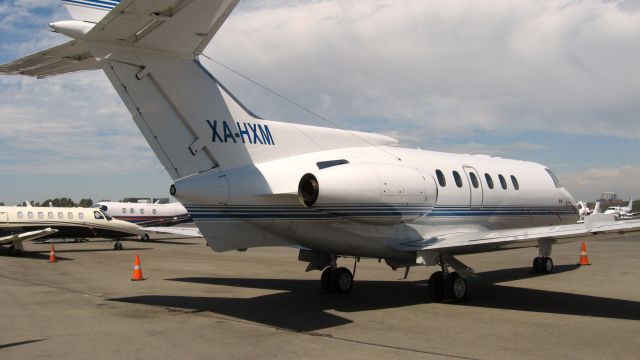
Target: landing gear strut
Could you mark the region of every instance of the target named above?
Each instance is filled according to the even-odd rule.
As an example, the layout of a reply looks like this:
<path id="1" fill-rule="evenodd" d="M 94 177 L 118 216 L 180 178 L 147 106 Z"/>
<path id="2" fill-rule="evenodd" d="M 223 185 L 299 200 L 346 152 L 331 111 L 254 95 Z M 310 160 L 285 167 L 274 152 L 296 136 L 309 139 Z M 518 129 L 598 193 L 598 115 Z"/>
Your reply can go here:
<path id="1" fill-rule="evenodd" d="M 323 292 L 328 293 L 332 292 L 342 294 L 348 293 L 352 289 L 353 283 L 353 276 L 350 270 L 344 267 L 335 268 L 329 265 L 322 273 L 321 280 L 321 287 Z"/>
<path id="2" fill-rule="evenodd" d="M 435 302 L 440 302 L 444 300 L 455 302 L 463 301 L 467 299 L 468 294 L 467 289 L 467 281 L 460 275 L 467 276 L 475 276 L 474 271 L 451 256 L 439 256 L 439 264 L 441 267 L 441 271 L 436 271 L 429 277 L 428 290 L 430 298 Z M 460 271 L 460 274 L 457 271 L 449 272 L 448 266 Z"/>

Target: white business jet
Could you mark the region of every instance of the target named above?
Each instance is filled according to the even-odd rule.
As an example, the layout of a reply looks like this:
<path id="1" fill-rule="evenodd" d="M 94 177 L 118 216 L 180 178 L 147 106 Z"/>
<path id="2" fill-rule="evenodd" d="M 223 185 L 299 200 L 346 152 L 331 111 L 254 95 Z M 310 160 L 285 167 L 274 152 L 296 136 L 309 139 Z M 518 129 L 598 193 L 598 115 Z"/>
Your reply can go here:
<path id="1" fill-rule="evenodd" d="M 51 23 L 52 29 L 73 39 L 65 44 L 1 66 L 1 73 L 44 77 L 81 70 L 102 69 L 133 116 L 133 120 L 173 180 L 170 193 L 186 207 L 210 247 L 217 251 L 239 250 L 261 246 L 300 246 L 299 260 L 308 262 L 307 270 L 322 270 L 321 285 L 324 290 L 346 294 L 354 285 L 351 271 L 337 264 L 340 257 L 384 259 L 390 267 L 439 266 L 429 279 L 429 292 L 433 299 L 463 300 L 467 295 L 467 280 L 475 272 L 455 257 L 459 255 L 537 246 L 538 251 L 532 265 L 542 274 L 553 271 L 552 245 L 563 242 L 616 237 L 640 231 L 639 221 L 617 221 L 610 215 L 589 216 L 580 225 L 573 198 L 546 166 L 531 162 L 400 148 L 395 139 L 382 135 L 264 120 L 247 109 L 199 63 L 201 54 L 239 0 L 132 0 L 114 1 L 78 0 L 64 1 L 74 20 Z"/>
<path id="2" fill-rule="evenodd" d="M 630 200 L 627 206 L 611 206 L 607 208 L 604 212 L 604 214 L 611 214 L 615 216 L 616 218 L 625 219 L 631 218 L 638 215 L 637 213 L 633 213 L 632 211 L 633 203 L 633 199 L 630 199 Z"/>
<path id="3" fill-rule="evenodd" d="M 178 202 L 161 204 L 157 202 L 152 204 L 146 203 L 111 202 L 107 201 L 97 202 L 97 207 L 106 214 L 117 219 L 134 223 L 151 231 L 156 232 L 164 232 L 162 227 L 171 226 L 192 221 L 190 216 L 185 207 Z M 141 237 L 141 241 L 148 241 L 150 236 L 146 232 Z"/>
<path id="4" fill-rule="evenodd" d="M 110 238 L 115 239 L 114 250 L 120 250 L 124 249 L 119 239 L 134 236 L 140 236 L 145 233 L 141 227 L 127 222 L 113 219 L 98 209 L 74 207 L 34 207 L 29 205 L 25 206 L 0 206 L 0 245 L 9 245 L 9 254 L 18 255 L 24 250 L 23 241 L 45 238 Z"/>

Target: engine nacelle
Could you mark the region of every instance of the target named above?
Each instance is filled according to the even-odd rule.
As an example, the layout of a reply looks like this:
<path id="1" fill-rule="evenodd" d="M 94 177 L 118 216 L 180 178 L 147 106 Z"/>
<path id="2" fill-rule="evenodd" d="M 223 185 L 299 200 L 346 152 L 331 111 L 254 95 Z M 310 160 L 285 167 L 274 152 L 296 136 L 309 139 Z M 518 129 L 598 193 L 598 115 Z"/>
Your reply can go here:
<path id="1" fill-rule="evenodd" d="M 410 222 L 429 213 L 437 201 L 437 189 L 432 176 L 413 168 L 398 165 L 362 163 L 363 164 L 347 164 L 335 166 L 305 174 L 300 180 L 298 188 L 298 196 L 301 203 L 305 206 L 314 208 L 337 216 L 346 217 L 356 221 L 379 224 Z"/>

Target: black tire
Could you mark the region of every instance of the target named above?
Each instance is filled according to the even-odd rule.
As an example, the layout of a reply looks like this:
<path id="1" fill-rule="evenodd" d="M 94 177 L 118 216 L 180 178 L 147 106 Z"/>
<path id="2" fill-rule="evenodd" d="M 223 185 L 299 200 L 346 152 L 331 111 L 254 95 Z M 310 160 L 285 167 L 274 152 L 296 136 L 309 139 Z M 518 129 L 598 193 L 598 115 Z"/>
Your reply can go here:
<path id="1" fill-rule="evenodd" d="M 332 291 L 332 285 L 333 269 L 332 267 L 328 267 L 323 270 L 321 277 L 321 286 L 322 292 L 327 293 L 333 292 Z"/>
<path id="2" fill-rule="evenodd" d="M 542 257 L 535 257 L 533 261 L 533 272 L 536 273 L 543 273 L 544 270 L 542 262 Z"/>
<path id="3" fill-rule="evenodd" d="M 445 294 L 446 298 L 455 302 L 463 301 L 467 299 L 468 291 L 466 280 L 461 277 L 456 272 L 452 272 L 446 277 L 445 282 Z"/>
<path id="4" fill-rule="evenodd" d="M 430 277 L 428 283 L 428 288 L 429 296 L 433 302 L 441 302 L 444 298 L 444 279 L 442 271 L 435 271 Z"/>
<path id="5" fill-rule="evenodd" d="M 552 272 L 553 272 L 554 267 L 553 260 L 549 257 L 544 257 L 541 262 L 541 267 L 543 271 L 544 274 L 548 274 Z"/>
<path id="6" fill-rule="evenodd" d="M 332 272 L 332 279 L 331 283 L 333 292 L 343 294 L 350 292 L 352 288 L 353 284 L 353 276 L 350 270 L 343 267 L 341 267 Z"/>
<path id="7" fill-rule="evenodd" d="M 150 239 L 149 235 L 146 233 L 141 236 L 140 237 L 140 241 L 143 242 L 148 242 Z"/>
<path id="8" fill-rule="evenodd" d="M 20 250 L 16 249 L 17 248 L 13 245 L 10 245 L 8 249 L 9 255 L 12 256 L 19 256 L 20 254 Z"/>

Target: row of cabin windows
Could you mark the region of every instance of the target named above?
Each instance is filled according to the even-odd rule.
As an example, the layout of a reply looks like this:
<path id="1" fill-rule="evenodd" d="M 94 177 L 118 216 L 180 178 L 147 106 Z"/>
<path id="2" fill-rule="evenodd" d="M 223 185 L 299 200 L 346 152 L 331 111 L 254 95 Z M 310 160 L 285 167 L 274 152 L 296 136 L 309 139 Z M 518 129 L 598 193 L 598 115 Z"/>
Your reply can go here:
<path id="1" fill-rule="evenodd" d="M 130 208 L 129 210 L 130 214 L 135 214 L 135 210 L 134 208 Z M 122 208 L 122 212 L 123 214 L 127 214 L 127 210 L 126 208 Z M 144 208 L 140 208 L 139 211 L 140 214 L 144 214 Z M 157 212 L 156 209 L 152 209 L 152 212 L 155 216 Z"/>
<path id="2" fill-rule="evenodd" d="M 94 211 L 94 215 L 95 219 L 104 219 L 104 216 L 98 211 Z M 55 216 L 54 212 L 47 212 L 47 219 L 54 220 Z M 74 220 L 74 213 L 68 211 L 66 219 L 70 220 Z M 57 218 L 61 220 L 65 219 L 64 212 L 57 212 Z M 27 214 L 28 219 L 35 219 L 35 216 L 34 212 L 28 211 Z M 37 212 L 38 219 L 44 219 L 45 215 L 44 212 Z M 17 212 L 17 217 L 20 219 L 24 218 L 24 213 L 21 211 Z M 84 219 L 84 213 L 78 213 L 77 218 L 81 220 Z"/>
<path id="3" fill-rule="evenodd" d="M 441 187 L 445 187 L 447 182 L 444 174 L 440 169 L 436 170 L 436 175 L 438 182 Z M 453 175 L 454 181 L 457 187 L 462 188 L 463 184 L 462 178 L 459 172 L 454 170 L 452 173 Z M 480 185 L 479 180 L 474 172 L 469 172 L 469 176 L 471 184 L 474 188 L 478 188 Z M 494 183 L 493 179 L 489 173 L 485 173 L 485 177 L 486 183 L 489 189 L 494 189 Z M 506 190 L 508 186 L 505 177 L 501 174 L 499 174 L 498 177 L 501 187 Z M 514 190 L 519 190 L 519 183 L 517 179 L 513 174 L 510 177 Z"/>

